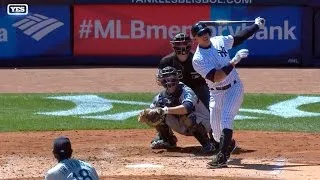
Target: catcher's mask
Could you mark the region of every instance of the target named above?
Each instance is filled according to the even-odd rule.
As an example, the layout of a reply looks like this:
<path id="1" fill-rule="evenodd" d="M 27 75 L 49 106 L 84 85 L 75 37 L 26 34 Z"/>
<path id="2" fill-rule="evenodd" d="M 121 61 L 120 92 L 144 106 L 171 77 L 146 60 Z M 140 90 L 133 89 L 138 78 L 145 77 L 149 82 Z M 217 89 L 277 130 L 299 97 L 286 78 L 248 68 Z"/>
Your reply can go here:
<path id="1" fill-rule="evenodd" d="M 174 36 L 174 37 L 170 42 L 170 43 L 176 54 L 179 54 L 184 55 L 189 54 L 189 53 L 191 49 L 191 38 L 187 35 L 183 33 L 179 33 Z"/>
<path id="2" fill-rule="evenodd" d="M 179 84 L 179 72 L 173 67 L 168 66 L 164 68 L 159 70 L 158 77 L 158 79 L 161 83 L 163 87 L 165 87 L 168 93 L 174 93 L 178 84 Z"/>

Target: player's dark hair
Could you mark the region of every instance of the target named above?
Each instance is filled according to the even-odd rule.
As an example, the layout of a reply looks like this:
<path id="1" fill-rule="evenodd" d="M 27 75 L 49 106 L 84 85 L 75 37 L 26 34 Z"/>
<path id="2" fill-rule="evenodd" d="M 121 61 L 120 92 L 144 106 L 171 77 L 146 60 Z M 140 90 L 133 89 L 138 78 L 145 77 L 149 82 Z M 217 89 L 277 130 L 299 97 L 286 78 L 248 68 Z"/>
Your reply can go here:
<path id="1" fill-rule="evenodd" d="M 72 154 L 72 149 L 70 152 L 62 153 L 57 153 L 53 152 L 55 157 L 58 161 L 59 162 L 64 160 L 67 159 L 71 158 Z"/>
<path id="2" fill-rule="evenodd" d="M 71 146 L 71 142 L 69 138 L 64 136 L 61 136 L 57 138 L 53 141 L 53 151 L 52 151 L 55 157 L 59 162 L 65 159 L 71 158 L 73 150 L 72 150 Z"/>

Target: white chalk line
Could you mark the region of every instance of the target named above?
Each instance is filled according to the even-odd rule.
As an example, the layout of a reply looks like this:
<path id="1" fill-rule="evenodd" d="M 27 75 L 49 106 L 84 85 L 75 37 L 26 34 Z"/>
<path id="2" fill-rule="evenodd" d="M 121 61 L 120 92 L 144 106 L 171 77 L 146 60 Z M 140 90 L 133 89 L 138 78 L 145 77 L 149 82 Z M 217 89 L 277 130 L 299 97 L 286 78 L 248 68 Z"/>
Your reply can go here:
<path id="1" fill-rule="evenodd" d="M 284 158 L 278 158 L 274 161 L 275 167 L 271 172 L 270 174 L 274 175 L 278 175 L 283 171 L 282 169 L 285 165 L 287 160 Z"/>

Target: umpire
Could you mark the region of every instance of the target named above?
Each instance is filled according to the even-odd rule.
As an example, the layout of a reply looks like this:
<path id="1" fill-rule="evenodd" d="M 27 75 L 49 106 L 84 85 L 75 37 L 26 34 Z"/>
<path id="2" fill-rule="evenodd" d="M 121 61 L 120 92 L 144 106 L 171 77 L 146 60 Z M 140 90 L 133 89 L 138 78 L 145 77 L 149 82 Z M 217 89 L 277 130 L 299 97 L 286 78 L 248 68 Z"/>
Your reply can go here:
<path id="1" fill-rule="evenodd" d="M 162 58 L 158 66 L 158 69 L 162 69 L 169 66 L 176 68 L 180 73 L 180 81 L 182 82 L 193 90 L 197 96 L 203 103 L 208 109 L 209 105 L 209 89 L 204 78 L 201 77 L 194 69 L 192 63 L 192 59 L 194 54 L 191 51 L 191 38 L 183 33 L 179 33 L 174 36 L 170 43 L 174 51 Z"/>

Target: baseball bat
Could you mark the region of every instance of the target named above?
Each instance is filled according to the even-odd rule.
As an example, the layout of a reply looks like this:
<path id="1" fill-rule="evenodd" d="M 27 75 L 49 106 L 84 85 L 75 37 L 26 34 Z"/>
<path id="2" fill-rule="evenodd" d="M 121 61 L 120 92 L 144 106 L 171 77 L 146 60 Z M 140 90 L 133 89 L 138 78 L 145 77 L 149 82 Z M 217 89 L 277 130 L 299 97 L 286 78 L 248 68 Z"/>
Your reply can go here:
<path id="1" fill-rule="evenodd" d="M 239 23 L 253 23 L 256 21 L 254 20 L 234 20 L 236 21 L 228 20 L 217 20 L 213 21 L 200 21 L 198 22 L 203 23 L 209 26 L 222 25 L 226 24 Z"/>

